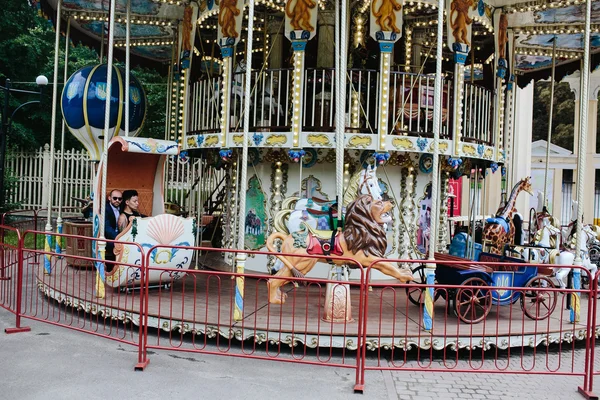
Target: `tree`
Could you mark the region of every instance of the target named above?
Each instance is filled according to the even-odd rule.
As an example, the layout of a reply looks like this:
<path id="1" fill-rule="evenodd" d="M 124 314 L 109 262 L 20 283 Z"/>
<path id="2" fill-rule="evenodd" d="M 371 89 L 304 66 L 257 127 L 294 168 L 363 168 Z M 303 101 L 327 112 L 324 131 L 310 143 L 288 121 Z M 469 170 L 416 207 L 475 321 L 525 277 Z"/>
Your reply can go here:
<path id="1" fill-rule="evenodd" d="M 35 9 L 30 6 L 27 0 L 0 0 L 0 35 L 3 39 L 0 43 L 0 85 L 7 78 L 11 79 L 14 87 L 31 90 L 38 90 L 35 84 L 24 84 L 18 82 L 33 82 L 38 74 L 45 74 L 53 82 L 55 33 L 51 22 L 38 15 Z M 52 84 L 45 89 L 41 107 L 33 106 L 20 112 L 13 123 L 8 142 L 10 148 L 33 149 L 50 142 L 51 122 Z M 136 76 L 145 88 L 148 99 L 148 114 L 141 136 L 159 138 L 164 138 L 166 89 L 167 78 L 153 70 L 144 68 L 132 69 L 132 74 Z M 82 67 L 98 63 L 99 57 L 96 50 L 77 44 L 69 47 L 68 76 Z M 59 81 L 58 94 L 62 92 L 63 85 L 64 55 L 65 44 L 62 36 L 59 52 Z M 67 131 L 65 137 L 65 148 L 81 148 L 80 143 Z M 59 106 L 56 124 L 56 147 L 60 146 L 60 136 L 62 120 Z M 10 109 L 13 109 L 25 99 L 19 97 L 11 99 Z"/>
<path id="2" fill-rule="evenodd" d="M 575 109 L 574 104 L 574 95 L 571 91 L 568 83 L 560 83 L 555 84 L 551 142 L 552 143 L 569 150 L 573 151 Z M 548 132 L 548 122 L 551 100 L 551 89 L 550 82 L 536 82 L 534 90 L 533 113 L 533 125 L 532 140 L 547 140 Z"/>

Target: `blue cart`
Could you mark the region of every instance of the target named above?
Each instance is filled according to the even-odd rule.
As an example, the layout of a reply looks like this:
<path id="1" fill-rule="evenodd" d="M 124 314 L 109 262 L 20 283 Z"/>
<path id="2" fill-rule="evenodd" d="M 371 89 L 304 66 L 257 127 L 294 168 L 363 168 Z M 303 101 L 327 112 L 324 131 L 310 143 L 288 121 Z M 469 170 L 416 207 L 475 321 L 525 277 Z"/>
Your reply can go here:
<path id="1" fill-rule="evenodd" d="M 438 263 L 435 275 L 437 283 L 441 285 L 460 285 L 464 288 L 436 290 L 434 300 L 443 296 L 449 303 L 448 310 L 452 309 L 461 321 L 471 324 L 483 321 L 494 305 L 507 305 L 512 304 L 520 300 L 521 307 L 526 316 L 535 320 L 542 320 L 548 318 L 556 307 L 558 295 L 556 291 L 543 290 L 556 287 L 552 281 L 546 276 L 538 274 L 538 267 L 527 265 L 523 260 L 489 253 L 480 253 L 479 262 L 501 262 L 506 264 L 499 268 L 493 268 L 483 265 L 473 265 L 471 260 L 447 254 L 436 253 L 435 258 L 439 261 L 463 261 L 459 264 L 450 264 Z M 421 304 L 423 300 L 422 289 L 410 288 L 406 290 L 410 301 L 416 304 Z M 415 279 L 416 283 L 425 283 L 425 266 L 421 265 L 414 270 Z M 502 287 L 518 287 L 524 289 L 517 291 L 506 289 L 494 290 L 484 289 L 491 286 Z"/>

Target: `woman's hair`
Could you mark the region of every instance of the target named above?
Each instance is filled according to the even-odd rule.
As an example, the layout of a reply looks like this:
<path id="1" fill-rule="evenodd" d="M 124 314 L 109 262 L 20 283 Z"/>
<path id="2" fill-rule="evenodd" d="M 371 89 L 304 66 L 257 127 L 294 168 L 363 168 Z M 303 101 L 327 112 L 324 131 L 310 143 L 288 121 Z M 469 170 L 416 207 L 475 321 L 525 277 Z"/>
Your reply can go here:
<path id="1" fill-rule="evenodd" d="M 130 200 L 133 197 L 138 196 L 138 192 L 135 190 L 127 190 L 123 191 L 123 198 L 120 207 L 120 212 L 122 213 L 125 209 L 126 205 L 126 201 Z"/>

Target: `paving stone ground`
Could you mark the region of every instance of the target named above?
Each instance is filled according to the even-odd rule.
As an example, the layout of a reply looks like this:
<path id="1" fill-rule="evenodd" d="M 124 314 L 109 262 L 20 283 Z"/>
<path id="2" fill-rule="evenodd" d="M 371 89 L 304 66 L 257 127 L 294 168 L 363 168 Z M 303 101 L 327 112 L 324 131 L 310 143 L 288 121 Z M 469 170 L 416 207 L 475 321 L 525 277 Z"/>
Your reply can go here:
<path id="1" fill-rule="evenodd" d="M 433 372 L 420 369 L 415 356 L 410 353 L 406 363 L 395 360 L 395 366 L 418 369 L 414 371 L 367 371 L 365 393 L 353 394 L 355 370 L 172 351 L 151 352 L 149 367 L 143 372 L 133 372 L 137 349 L 113 341 L 43 323 L 25 320 L 25 324 L 32 327 L 32 332 L 9 335 L 4 334 L 5 328 L 14 326 L 14 315 L 0 308 L 0 375 L 2 383 L 1 399 L 83 399 L 89 400 L 136 397 L 148 399 L 181 398 L 242 399 L 280 399 L 397 399 L 420 400 L 469 399 L 523 399 L 566 400 L 583 398 L 577 392 L 577 387 L 582 384 L 582 377 L 530 375 L 446 372 Z M 543 370 L 546 364 L 564 371 L 583 365 L 585 358 L 584 350 L 579 346 L 574 350 L 561 352 L 554 348 L 543 351 L 512 352 L 509 365 L 503 364 L 503 368 L 521 370 L 521 360 L 528 369 Z M 468 368 L 470 362 L 464 352 L 455 364 L 457 368 Z M 435 360 L 427 365 L 433 368 L 445 368 L 445 363 Z M 380 365 L 389 367 L 391 355 L 386 353 Z M 479 365 L 483 368 L 492 368 L 497 364 L 491 360 Z M 376 365 L 376 358 L 370 353 L 368 365 Z M 506 360 L 507 354 L 501 353 L 497 358 Z M 492 357 L 493 352 L 486 352 L 487 356 Z"/>

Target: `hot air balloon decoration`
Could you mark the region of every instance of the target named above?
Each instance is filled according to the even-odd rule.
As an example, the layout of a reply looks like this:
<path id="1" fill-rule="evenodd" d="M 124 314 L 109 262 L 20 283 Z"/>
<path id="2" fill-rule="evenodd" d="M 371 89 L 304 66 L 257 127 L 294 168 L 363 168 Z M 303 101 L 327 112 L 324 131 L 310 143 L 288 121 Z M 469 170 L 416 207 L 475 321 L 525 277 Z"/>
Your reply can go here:
<path id="1" fill-rule="evenodd" d="M 145 93 L 141 84 L 134 76 L 130 76 L 129 95 L 125 99 L 125 71 L 121 68 L 113 67 L 110 103 L 110 113 L 109 130 L 107 134 L 104 132 L 105 118 L 107 75 L 107 64 L 100 65 L 84 67 L 74 73 L 67 82 L 63 90 L 61 103 L 63 118 L 69 130 L 84 146 L 88 150 L 91 161 L 99 161 L 102 153 L 104 138 L 111 139 L 115 136 L 123 135 L 125 127 L 125 101 L 129 101 L 129 136 L 136 136 L 142 128 L 147 113 L 147 102 Z"/>

